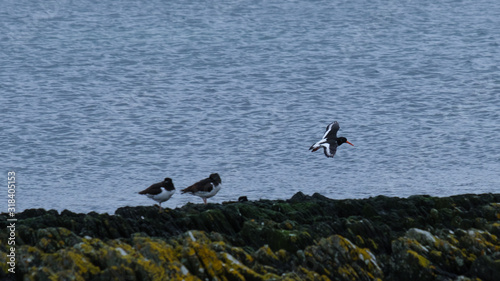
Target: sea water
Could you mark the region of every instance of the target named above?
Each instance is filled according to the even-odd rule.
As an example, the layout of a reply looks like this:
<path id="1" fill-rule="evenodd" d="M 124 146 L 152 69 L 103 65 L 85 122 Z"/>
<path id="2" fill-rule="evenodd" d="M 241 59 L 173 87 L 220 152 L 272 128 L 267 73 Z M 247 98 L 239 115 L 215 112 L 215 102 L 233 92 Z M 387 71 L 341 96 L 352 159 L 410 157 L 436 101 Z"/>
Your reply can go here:
<path id="1" fill-rule="evenodd" d="M 500 2 L 492 0 L 408 1 L 275 0 L 257 1 L 194 1 L 190 0 L 154 1 L 22 1 L 2 1 L 0 12 L 0 154 L 5 183 L 9 170 L 16 173 L 16 210 L 39 208 L 85 212 L 112 212 L 123 206 L 152 205 L 156 202 L 136 193 L 166 177 L 172 178 L 178 192 L 163 207 L 180 207 L 188 202 L 202 203 L 201 198 L 180 194 L 180 190 L 216 172 L 222 177 L 222 190 L 208 201 L 214 203 L 237 200 L 241 195 L 251 199 L 287 199 L 299 191 L 309 195 L 316 192 L 332 198 L 363 198 L 380 195 L 405 197 L 416 194 L 443 196 L 465 193 L 500 192 Z M 339 136 L 344 136 L 356 146 L 341 145 L 333 159 L 325 157 L 322 150 L 312 153 L 307 149 L 321 138 L 327 125 L 336 119 L 340 124 Z M 7 198 L 0 208 L 7 211 Z"/>

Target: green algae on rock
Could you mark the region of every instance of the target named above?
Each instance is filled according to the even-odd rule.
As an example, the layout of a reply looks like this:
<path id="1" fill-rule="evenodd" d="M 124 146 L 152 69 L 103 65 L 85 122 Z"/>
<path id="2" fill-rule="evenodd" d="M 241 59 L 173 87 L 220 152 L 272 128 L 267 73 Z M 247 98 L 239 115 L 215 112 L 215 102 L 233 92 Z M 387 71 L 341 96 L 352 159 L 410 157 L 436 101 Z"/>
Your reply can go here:
<path id="1" fill-rule="evenodd" d="M 382 196 L 366 199 L 333 200 L 318 194 L 309 196 L 297 192 L 290 200 L 266 200 L 203 205 L 191 204 L 159 213 L 154 206 L 126 207 L 118 209 L 114 215 L 94 213 L 78 214 L 68 211 L 59 212 L 52 210 L 33 209 L 17 214 L 16 263 L 16 280 L 431 280 L 496 280 L 500 273 L 500 194 L 462 195 L 441 198 L 421 195 L 407 198 L 394 198 Z M 7 243 L 0 243 L 1 277 L 8 277 L 6 263 Z M 2 213 L 0 239 L 7 242 L 6 216 Z"/>

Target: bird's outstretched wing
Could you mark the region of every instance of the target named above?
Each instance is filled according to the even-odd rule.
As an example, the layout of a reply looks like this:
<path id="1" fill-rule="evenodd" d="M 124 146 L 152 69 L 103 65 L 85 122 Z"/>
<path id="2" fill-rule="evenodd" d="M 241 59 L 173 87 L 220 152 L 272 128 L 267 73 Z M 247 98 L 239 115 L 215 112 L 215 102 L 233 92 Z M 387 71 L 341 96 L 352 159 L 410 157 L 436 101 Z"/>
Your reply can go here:
<path id="1" fill-rule="evenodd" d="M 323 143 L 324 153 L 327 157 L 329 157 L 333 158 L 336 152 L 337 148 L 338 145 L 335 143 L 331 144 L 329 143 L 325 143 L 324 145 Z"/>
<path id="2" fill-rule="evenodd" d="M 337 137 L 337 133 L 340 127 L 338 122 L 336 121 L 334 121 L 327 126 L 323 139 L 334 139 Z"/>

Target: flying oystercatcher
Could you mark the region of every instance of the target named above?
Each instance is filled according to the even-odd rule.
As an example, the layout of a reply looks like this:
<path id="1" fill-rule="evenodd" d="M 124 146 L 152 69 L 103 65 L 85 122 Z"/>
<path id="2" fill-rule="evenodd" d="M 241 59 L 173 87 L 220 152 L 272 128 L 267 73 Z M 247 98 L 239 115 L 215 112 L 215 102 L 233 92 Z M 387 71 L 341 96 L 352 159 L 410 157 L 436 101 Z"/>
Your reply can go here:
<path id="1" fill-rule="evenodd" d="M 216 195 L 221 188 L 221 177 L 216 173 L 212 173 L 209 177 L 198 182 L 180 191 L 183 193 L 190 193 L 197 196 L 202 197 L 204 204 L 207 204 L 207 199 Z"/>
<path id="2" fill-rule="evenodd" d="M 161 211 L 162 210 L 161 203 L 166 201 L 170 199 L 175 192 L 175 188 L 171 178 L 165 178 L 164 181 L 156 183 L 152 185 L 146 189 L 138 193 L 144 195 L 145 195 L 149 198 L 153 199 L 159 203 L 159 211 Z"/>
<path id="3" fill-rule="evenodd" d="M 355 146 L 344 137 L 337 137 L 337 133 L 340 128 L 339 124 L 336 120 L 327 126 L 326 131 L 322 139 L 310 147 L 309 150 L 316 151 L 323 146 L 324 152 L 327 157 L 334 157 L 338 146 L 342 145 L 343 143 L 347 143 L 353 146 Z"/>

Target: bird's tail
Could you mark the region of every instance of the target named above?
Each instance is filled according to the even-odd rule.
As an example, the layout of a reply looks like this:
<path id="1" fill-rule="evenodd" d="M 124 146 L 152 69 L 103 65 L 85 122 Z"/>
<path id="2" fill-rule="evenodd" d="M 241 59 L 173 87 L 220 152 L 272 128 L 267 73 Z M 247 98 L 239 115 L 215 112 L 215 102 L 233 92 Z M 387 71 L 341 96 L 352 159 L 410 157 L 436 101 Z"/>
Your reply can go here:
<path id="1" fill-rule="evenodd" d="M 309 150 L 313 150 L 311 152 L 317 151 L 321 146 L 317 143 L 313 144 L 309 149 Z"/>

